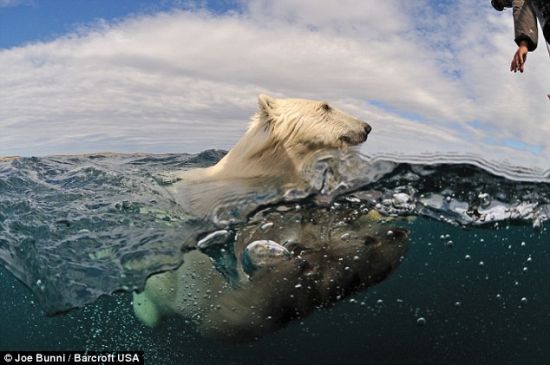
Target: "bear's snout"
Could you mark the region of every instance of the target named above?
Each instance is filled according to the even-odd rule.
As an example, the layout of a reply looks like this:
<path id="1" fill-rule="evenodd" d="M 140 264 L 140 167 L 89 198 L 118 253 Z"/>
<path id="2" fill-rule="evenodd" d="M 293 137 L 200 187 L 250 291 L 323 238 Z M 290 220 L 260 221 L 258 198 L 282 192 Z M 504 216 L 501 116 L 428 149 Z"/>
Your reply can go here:
<path id="1" fill-rule="evenodd" d="M 372 127 L 366 122 L 359 121 L 359 125 L 356 124 L 353 130 L 341 136 L 339 139 L 343 144 L 354 146 L 362 143 L 366 141 L 369 133 L 372 131 Z"/>
<path id="2" fill-rule="evenodd" d="M 356 130 L 355 135 L 355 136 L 351 138 L 347 136 L 344 136 L 344 137 L 340 139 L 345 143 L 352 145 L 356 145 L 362 143 L 366 141 L 369 134 L 372 130 L 372 128 L 369 124 L 365 122 L 359 121 L 360 125 L 358 130 Z"/>

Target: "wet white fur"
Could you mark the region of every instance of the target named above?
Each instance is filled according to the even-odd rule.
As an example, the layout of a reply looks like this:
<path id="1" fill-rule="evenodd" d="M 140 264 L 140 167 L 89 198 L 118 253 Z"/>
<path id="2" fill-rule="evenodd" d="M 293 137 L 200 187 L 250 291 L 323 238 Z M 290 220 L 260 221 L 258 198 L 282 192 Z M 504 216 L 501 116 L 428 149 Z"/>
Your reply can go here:
<path id="1" fill-rule="evenodd" d="M 299 173 L 311 154 L 321 149 L 344 148 L 362 143 L 366 138 L 368 125 L 360 120 L 339 110 L 322 101 L 299 99 L 278 99 L 262 94 L 259 98 L 259 109 L 251 119 L 248 130 L 227 155 L 214 166 L 203 169 L 196 169 L 183 173 L 179 176 L 185 180 L 240 179 L 286 175 L 290 178 Z"/>

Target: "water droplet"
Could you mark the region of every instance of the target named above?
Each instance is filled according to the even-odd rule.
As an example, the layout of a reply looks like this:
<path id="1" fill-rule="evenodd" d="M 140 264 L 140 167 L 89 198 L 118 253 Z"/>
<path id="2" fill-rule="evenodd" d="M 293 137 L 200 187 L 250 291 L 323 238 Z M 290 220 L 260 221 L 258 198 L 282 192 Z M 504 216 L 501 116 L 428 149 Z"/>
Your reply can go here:
<path id="1" fill-rule="evenodd" d="M 479 266 L 484 266 L 484 261 L 480 261 L 479 264 Z"/>
<path id="2" fill-rule="evenodd" d="M 422 326 L 421 327 L 426 325 L 426 319 L 423 317 L 419 317 L 421 318 L 418 318 L 416 322 L 418 326 Z"/>
<path id="3" fill-rule="evenodd" d="M 471 256 L 468 254 L 465 255 L 465 260 L 469 261 L 470 259 L 471 261 Z"/>
<path id="4" fill-rule="evenodd" d="M 526 305 L 528 301 L 526 297 L 522 297 L 520 301 L 521 306 L 522 306 Z"/>

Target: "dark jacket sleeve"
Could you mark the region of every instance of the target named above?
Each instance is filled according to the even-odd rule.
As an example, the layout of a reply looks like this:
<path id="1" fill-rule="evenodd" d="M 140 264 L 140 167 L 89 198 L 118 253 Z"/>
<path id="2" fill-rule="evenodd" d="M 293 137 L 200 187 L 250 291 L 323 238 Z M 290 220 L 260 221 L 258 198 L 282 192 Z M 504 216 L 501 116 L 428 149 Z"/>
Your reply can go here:
<path id="1" fill-rule="evenodd" d="M 513 0 L 513 11 L 515 35 L 515 42 L 519 45 L 521 41 L 525 41 L 527 43 L 529 51 L 533 51 L 537 48 L 538 36 L 537 19 L 530 0 Z"/>

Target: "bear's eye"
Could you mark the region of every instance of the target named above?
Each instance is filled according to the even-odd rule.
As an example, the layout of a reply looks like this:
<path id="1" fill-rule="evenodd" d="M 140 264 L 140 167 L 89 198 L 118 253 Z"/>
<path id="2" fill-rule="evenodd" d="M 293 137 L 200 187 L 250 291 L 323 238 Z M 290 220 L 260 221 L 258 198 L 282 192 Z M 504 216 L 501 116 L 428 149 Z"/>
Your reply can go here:
<path id="1" fill-rule="evenodd" d="M 331 110 L 331 108 L 327 103 L 323 103 L 321 106 L 322 110 L 327 111 L 327 112 Z"/>

